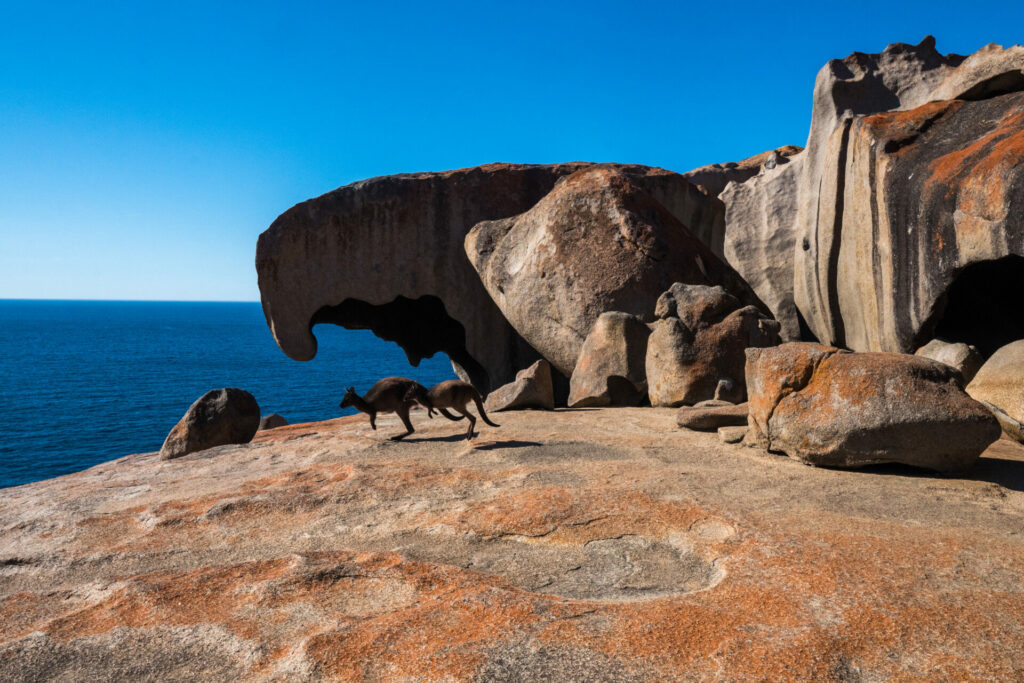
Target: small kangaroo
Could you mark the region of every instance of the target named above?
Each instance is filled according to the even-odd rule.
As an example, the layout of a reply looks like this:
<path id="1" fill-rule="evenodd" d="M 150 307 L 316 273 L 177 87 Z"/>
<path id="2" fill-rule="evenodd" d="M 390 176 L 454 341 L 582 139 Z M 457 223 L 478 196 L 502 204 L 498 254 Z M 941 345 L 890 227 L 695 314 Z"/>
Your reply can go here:
<path id="1" fill-rule="evenodd" d="M 469 419 L 469 426 L 466 436 L 467 441 L 473 438 L 476 419 L 468 410 L 467 406 L 470 401 L 474 401 L 481 418 L 489 425 L 495 427 L 501 426 L 488 419 L 479 392 L 469 383 L 457 380 L 448 380 L 433 387 L 423 395 L 417 395 L 413 388 L 407 391 L 405 398 L 419 403 L 430 411 L 436 409 L 445 417 L 453 421 L 460 421 L 464 417 Z M 461 413 L 461 417 L 456 417 L 447 412 L 446 407 Z"/>
<path id="2" fill-rule="evenodd" d="M 401 377 L 390 377 L 379 380 L 362 398 L 350 386 L 339 405 L 340 408 L 353 407 L 362 412 L 368 414 L 371 427 L 376 430 L 375 420 L 378 413 L 396 412 L 407 429 L 405 433 L 390 437 L 390 440 L 400 440 L 415 431 L 409 418 L 410 408 L 416 404 L 426 405 L 427 397 L 427 389 L 413 380 Z M 433 410 L 428 408 L 428 417 L 433 417 Z"/>

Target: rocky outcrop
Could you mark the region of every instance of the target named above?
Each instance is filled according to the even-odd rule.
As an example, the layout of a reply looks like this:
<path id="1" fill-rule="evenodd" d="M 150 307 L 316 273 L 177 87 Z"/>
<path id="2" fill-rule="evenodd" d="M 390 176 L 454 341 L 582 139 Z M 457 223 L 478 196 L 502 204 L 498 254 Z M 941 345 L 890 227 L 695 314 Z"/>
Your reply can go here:
<path id="1" fill-rule="evenodd" d="M 580 170 L 559 182 L 550 194 L 521 216 L 479 223 L 466 235 L 465 250 L 488 292 L 514 328 L 561 373 L 571 375 L 585 339 L 601 312 L 620 311 L 650 319 L 656 297 L 675 281 L 723 285 L 749 303 L 757 301 L 747 285 L 688 230 L 710 205 L 709 198 L 694 188 L 695 203 L 692 218 L 682 222 L 645 188 L 644 182 L 614 168 L 599 167 Z M 678 176 L 673 177 L 681 192 L 693 186 Z"/>
<path id="2" fill-rule="evenodd" d="M 985 448 L 999 437 L 999 425 L 987 409 L 964 392 L 958 371 L 944 364 L 915 356 L 887 353 L 851 353 L 818 344 L 791 343 L 768 349 L 748 349 L 746 375 L 749 397 L 749 442 L 785 454 L 808 464 L 835 467 L 856 467 L 878 463 L 895 462 L 940 471 L 961 471 L 971 467 Z"/>
<path id="3" fill-rule="evenodd" d="M 726 210 L 721 254 L 748 282 L 781 323 L 783 339 L 811 338 L 859 350 L 912 351 L 933 335 L 945 312 L 948 290 L 966 267 L 1020 252 L 1017 163 L 1019 101 L 1005 96 L 1024 88 L 1021 70 L 1024 48 L 989 46 L 969 57 L 939 54 L 930 36 L 916 46 L 897 43 L 876 54 L 855 53 L 842 60 L 832 60 L 819 72 L 814 89 L 811 127 L 805 149 L 786 164 L 728 184 L 719 196 Z M 950 197 L 941 196 L 946 181 L 954 186 Z M 992 171 L 997 177 L 990 187 L 984 181 Z M 937 104 L 934 100 L 961 100 L 956 104 Z"/>
<path id="4" fill-rule="evenodd" d="M 450 442 L 451 423 L 436 419 L 417 424 L 416 441 L 390 442 L 357 416 L 260 432 L 250 444 L 219 447 L 215 455 L 162 463 L 154 453 L 131 456 L 68 476 L 2 490 L 0 508 L 0 679 L 4 681 L 238 680 L 452 681 L 897 680 L 926 678 L 1020 680 L 1021 626 L 1024 622 L 1024 541 L 1020 526 L 1024 446 L 999 439 L 979 462 L 975 478 L 866 475 L 809 467 L 720 442 L 716 435 L 675 429 L 675 410 L 618 408 L 565 412 L 516 411 L 503 414 L 499 441 Z M 383 415 L 384 434 L 401 427 L 396 415 Z"/>
<path id="5" fill-rule="evenodd" d="M 172 429 L 166 438 L 160 452 L 160 457 L 165 460 L 178 458 L 195 452 L 222 445 L 248 443 L 260 427 L 260 410 L 255 398 L 248 392 L 234 387 L 209 391 L 194 402 L 181 419 Z"/>
<path id="6" fill-rule="evenodd" d="M 967 392 L 974 398 L 992 406 L 1003 414 L 996 413 L 1006 433 L 1016 440 L 1024 442 L 1024 428 L 1020 428 L 1024 420 L 1024 338 L 1002 347 L 986 361 L 967 387 Z"/>
<path id="7" fill-rule="evenodd" d="M 937 339 L 933 339 L 916 351 L 915 355 L 938 361 L 957 369 L 961 374 L 965 386 L 972 380 L 984 362 L 984 359 L 976 347 L 961 343 L 952 343 Z"/>
<path id="8" fill-rule="evenodd" d="M 722 427 L 746 425 L 748 418 L 748 408 L 746 403 L 734 404 L 727 401 L 714 400 L 700 402 L 692 406 L 684 406 L 679 408 L 677 412 L 677 424 L 681 427 L 698 431 L 716 431 Z"/>
<path id="9" fill-rule="evenodd" d="M 521 409 L 532 409 L 553 410 L 555 404 L 551 365 L 542 358 L 529 367 L 518 372 L 514 382 L 504 385 L 487 395 L 485 402 L 485 409 L 490 412 Z"/>
<path id="10" fill-rule="evenodd" d="M 511 327 L 485 290 L 463 250 L 463 240 L 471 227 L 481 221 L 515 215 L 528 210 L 554 187 L 557 180 L 591 164 L 575 163 L 544 166 L 497 164 L 445 172 L 396 175 L 360 181 L 297 205 L 280 216 L 257 240 L 256 266 L 263 309 L 276 342 L 292 359 L 309 360 L 317 351 L 312 325 L 327 323 L 374 331 L 377 336 L 400 344 L 413 365 L 437 352 L 447 353 L 460 377 L 472 381 L 482 393 L 513 380 L 516 372 L 540 357 Z M 697 210 L 701 191 L 667 171 L 640 166 L 612 165 L 618 172 L 637 179 L 670 211 Z M 708 225 L 722 218 L 707 215 Z"/>
<path id="11" fill-rule="evenodd" d="M 282 416 L 276 413 L 272 413 L 272 414 L 264 416 L 260 419 L 258 431 L 262 431 L 276 428 L 288 425 L 288 421 Z"/>
<path id="12" fill-rule="evenodd" d="M 647 398 L 647 384 L 645 370 L 645 360 L 650 329 L 638 316 L 620 312 L 607 312 L 600 315 L 584 342 L 570 380 L 569 407 L 584 407 L 618 405 L 636 406 Z"/>
<path id="13" fill-rule="evenodd" d="M 649 397 L 653 406 L 671 406 L 688 405 L 715 398 L 736 402 L 745 400 L 744 370 L 746 361 L 745 350 L 749 347 L 771 346 L 779 343 L 779 324 L 766 317 L 755 306 L 745 306 L 722 288 L 676 283 L 660 297 L 656 305 L 657 320 L 648 341 L 645 363 Z"/>
<path id="14" fill-rule="evenodd" d="M 792 157 L 800 153 L 804 148 L 794 145 L 786 145 L 776 149 L 766 151 L 738 162 L 717 163 L 704 166 L 682 174 L 684 178 L 699 186 L 709 195 L 717 197 L 730 182 L 743 183 L 755 176 L 788 163 Z"/>

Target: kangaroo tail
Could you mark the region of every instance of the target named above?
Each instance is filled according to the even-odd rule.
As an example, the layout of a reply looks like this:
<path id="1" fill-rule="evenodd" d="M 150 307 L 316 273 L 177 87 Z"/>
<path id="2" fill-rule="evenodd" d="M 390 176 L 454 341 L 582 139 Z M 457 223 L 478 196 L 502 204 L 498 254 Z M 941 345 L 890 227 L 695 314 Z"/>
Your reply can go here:
<path id="1" fill-rule="evenodd" d="M 436 408 L 443 416 L 452 421 L 457 421 L 465 419 L 464 416 L 461 415 L 457 417 L 453 415 L 443 408 Z"/>
<path id="2" fill-rule="evenodd" d="M 496 427 L 500 427 L 500 425 L 492 422 L 488 417 L 484 409 L 483 403 L 480 396 L 477 391 L 474 396 L 474 400 L 478 411 L 481 417 L 485 423 L 491 426 Z"/>

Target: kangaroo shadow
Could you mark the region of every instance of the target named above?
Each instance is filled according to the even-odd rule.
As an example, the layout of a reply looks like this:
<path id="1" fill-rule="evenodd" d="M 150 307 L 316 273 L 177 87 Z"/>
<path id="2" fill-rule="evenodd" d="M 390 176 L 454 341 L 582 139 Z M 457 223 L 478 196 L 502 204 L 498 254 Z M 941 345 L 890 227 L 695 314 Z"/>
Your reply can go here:
<path id="1" fill-rule="evenodd" d="M 507 440 L 505 441 L 498 441 L 486 443 L 475 447 L 475 450 L 484 451 L 491 450 L 508 449 L 543 446 L 543 443 L 531 441 Z"/>

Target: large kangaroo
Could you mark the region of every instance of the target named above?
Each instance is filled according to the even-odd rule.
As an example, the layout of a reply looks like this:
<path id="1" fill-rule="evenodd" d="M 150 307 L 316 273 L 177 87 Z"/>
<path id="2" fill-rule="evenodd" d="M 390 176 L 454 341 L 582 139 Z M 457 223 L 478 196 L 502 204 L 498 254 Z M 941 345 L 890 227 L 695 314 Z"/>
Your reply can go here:
<path id="1" fill-rule="evenodd" d="M 410 408 L 416 404 L 426 405 L 427 397 L 427 389 L 413 380 L 401 377 L 390 377 L 379 380 L 362 398 L 350 386 L 339 405 L 340 408 L 353 407 L 362 412 L 368 414 L 371 427 L 376 430 L 375 420 L 378 413 L 396 412 L 407 429 L 405 433 L 390 437 L 390 440 L 399 440 L 415 432 L 409 417 Z M 433 417 L 433 411 L 428 409 L 428 416 Z"/>
<path id="2" fill-rule="evenodd" d="M 458 421 L 465 417 L 469 419 L 469 426 L 466 436 L 467 441 L 473 438 L 476 419 L 468 410 L 467 406 L 470 401 L 474 401 L 481 418 L 490 426 L 499 427 L 499 425 L 490 421 L 486 414 L 480 394 L 472 385 L 466 382 L 457 380 L 449 380 L 436 385 L 423 395 L 418 395 L 412 388 L 406 393 L 405 398 L 419 403 L 430 411 L 436 409 L 444 416 L 453 421 Z M 447 412 L 446 407 L 461 413 L 461 417 L 456 417 Z"/>

